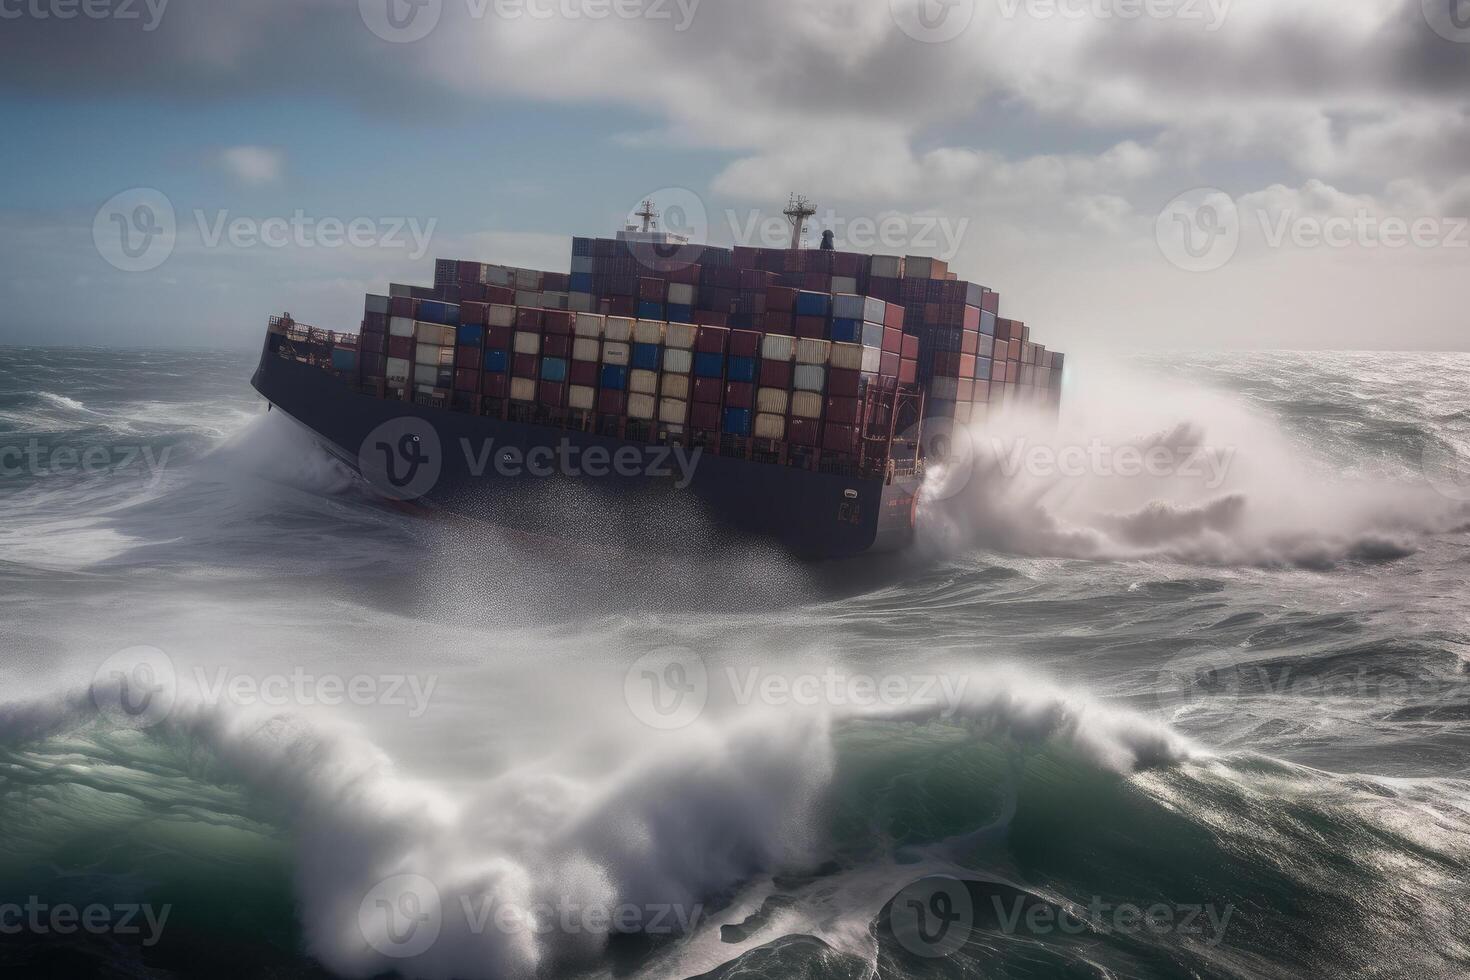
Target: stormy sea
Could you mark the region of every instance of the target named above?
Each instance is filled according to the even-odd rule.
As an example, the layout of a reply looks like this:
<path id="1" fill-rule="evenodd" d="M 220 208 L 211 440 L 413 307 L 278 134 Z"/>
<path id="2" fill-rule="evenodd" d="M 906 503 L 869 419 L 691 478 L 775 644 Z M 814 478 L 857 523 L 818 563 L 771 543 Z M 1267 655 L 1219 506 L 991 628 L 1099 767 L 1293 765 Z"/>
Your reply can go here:
<path id="1" fill-rule="evenodd" d="M 1060 420 L 997 416 L 929 476 L 913 550 L 841 564 L 800 564 L 762 546 L 688 554 L 610 552 L 525 537 L 455 515 L 384 501 L 248 387 L 253 356 L 233 353 L 0 348 L 0 973 L 30 977 L 872 977 L 1077 978 L 1460 977 L 1470 973 L 1470 475 L 1470 355 L 1202 352 L 1071 361 Z"/>

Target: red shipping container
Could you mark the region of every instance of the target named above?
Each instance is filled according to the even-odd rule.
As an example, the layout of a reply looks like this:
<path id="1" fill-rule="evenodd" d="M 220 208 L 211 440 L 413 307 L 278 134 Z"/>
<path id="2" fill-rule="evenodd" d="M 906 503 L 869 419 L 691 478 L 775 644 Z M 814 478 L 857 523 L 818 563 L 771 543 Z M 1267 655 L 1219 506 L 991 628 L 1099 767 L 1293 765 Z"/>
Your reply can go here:
<path id="1" fill-rule="evenodd" d="M 538 386 L 538 401 L 546 407 L 559 408 L 565 404 L 567 386 L 563 383 L 547 382 L 541 382 Z"/>
<path id="2" fill-rule="evenodd" d="M 412 318 L 414 314 L 414 302 L 412 298 L 408 297 L 390 297 L 390 315 L 393 317 Z"/>
<path id="3" fill-rule="evenodd" d="M 899 367 L 901 359 L 899 354 L 895 353 L 882 353 L 881 358 L 879 372 L 880 376 L 887 378 L 896 378 L 899 372 Z"/>
<path id="4" fill-rule="evenodd" d="M 508 350 L 512 345 L 513 328 L 506 326 L 486 326 L 485 331 L 485 347 L 491 349 Z"/>
<path id="5" fill-rule="evenodd" d="M 989 401 L 990 381 L 975 381 L 973 400 L 977 403 L 984 403 Z"/>
<path id="6" fill-rule="evenodd" d="M 898 379 L 901 384 L 911 385 L 916 383 L 917 379 L 917 361 L 910 359 L 901 359 L 898 375 Z"/>
<path id="7" fill-rule="evenodd" d="M 635 298 L 628 296 L 612 296 L 604 299 L 608 307 L 608 315 L 626 317 L 634 316 L 637 311 L 637 304 Z"/>
<path id="8" fill-rule="evenodd" d="M 725 402 L 728 407 L 749 409 L 753 406 L 755 386 L 749 383 L 741 382 L 731 382 L 725 387 Z"/>
<path id="9" fill-rule="evenodd" d="M 568 273 L 544 272 L 542 290 L 553 292 L 564 292 L 569 290 L 570 284 L 570 277 Z"/>
<path id="10" fill-rule="evenodd" d="M 479 263 L 471 261 L 460 261 L 456 263 L 456 277 L 459 282 L 479 282 L 481 275 L 481 268 Z"/>
<path id="11" fill-rule="evenodd" d="M 787 440 L 793 444 L 806 447 L 815 447 L 819 444 L 820 436 L 820 424 L 817 420 L 793 417 L 788 420 L 787 429 Z"/>
<path id="12" fill-rule="evenodd" d="M 832 276 L 824 272 L 808 272 L 803 273 L 802 280 L 802 288 L 807 291 L 826 293 L 832 293 Z M 805 254 L 818 254 L 809 252 Z"/>
<path id="13" fill-rule="evenodd" d="M 962 378 L 958 383 L 956 400 L 967 403 L 973 401 L 974 381 L 970 378 Z"/>
<path id="14" fill-rule="evenodd" d="M 810 339 L 826 339 L 828 334 L 827 322 L 825 318 L 816 316 L 795 316 L 793 324 L 796 337 Z"/>
<path id="15" fill-rule="evenodd" d="M 638 295 L 640 299 L 662 303 L 666 301 L 667 289 L 667 283 L 663 279 L 647 277 L 643 277 L 638 279 Z"/>
<path id="16" fill-rule="evenodd" d="M 462 300 L 479 303 L 484 303 L 487 291 L 487 287 L 483 284 L 477 283 L 461 283 Z"/>
<path id="17" fill-rule="evenodd" d="M 858 452 L 858 431 L 856 427 L 851 425 L 829 423 L 823 426 L 823 434 L 822 445 L 825 450 L 839 453 L 852 454 Z"/>
<path id="18" fill-rule="evenodd" d="M 885 327 L 883 336 L 882 351 L 897 355 L 902 353 L 904 335 L 901 327 Z"/>
<path id="19" fill-rule="evenodd" d="M 388 329 L 388 315 L 380 313 L 366 313 L 362 322 L 363 332 L 381 334 L 385 334 Z"/>
<path id="20" fill-rule="evenodd" d="M 596 387 L 599 381 L 600 365 L 594 362 L 578 361 L 572 361 L 569 366 L 569 384 L 591 387 Z"/>
<path id="21" fill-rule="evenodd" d="M 690 423 L 692 427 L 700 430 L 717 431 L 720 427 L 720 407 L 718 403 L 702 402 L 696 401 L 690 407 Z"/>
<path id="22" fill-rule="evenodd" d="M 380 354 L 369 354 L 362 355 L 362 374 L 364 378 L 375 379 L 383 379 L 386 374 L 386 357 Z"/>
<path id="23" fill-rule="evenodd" d="M 461 345 L 456 348 L 456 357 L 455 362 L 457 367 L 470 367 L 477 370 L 481 368 L 483 356 L 481 348 Z"/>
<path id="24" fill-rule="evenodd" d="M 574 329 L 575 314 L 569 311 L 553 310 L 546 310 L 543 314 L 544 329 L 547 334 L 570 336 Z"/>
<path id="25" fill-rule="evenodd" d="M 509 287 L 491 286 L 486 289 L 485 302 L 492 305 L 514 305 L 516 298 L 515 290 Z"/>
<path id="26" fill-rule="evenodd" d="M 695 310 L 694 315 L 695 324 L 723 327 L 728 325 L 728 313 L 711 310 Z"/>
<path id="27" fill-rule="evenodd" d="M 389 357 L 397 358 L 412 361 L 415 355 L 415 343 L 412 337 L 389 337 L 387 343 L 387 351 Z"/>
<path id="28" fill-rule="evenodd" d="M 695 378 L 693 383 L 692 400 L 697 402 L 710 403 L 718 405 L 721 399 L 723 388 L 723 383 L 720 379 L 710 378 Z"/>
<path id="29" fill-rule="evenodd" d="M 544 310 L 532 308 L 518 308 L 516 318 L 516 330 L 528 332 L 541 332 L 543 328 L 543 320 Z"/>
<path id="30" fill-rule="evenodd" d="M 768 309 L 764 317 L 764 331 L 768 333 L 776 333 L 786 335 L 794 335 L 792 314 L 784 311 L 772 311 Z"/>
<path id="31" fill-rule="evenodd" d="M 776 361 L 763 359 L 760 363 L 760 386 L 785 390 L 790 390 L 794 375 L 794 365 L 787 361 Z"/>
<path id="32" fill-rule="evenodd" d="M 483 381 L 482 394 L 486 396 L 500 398 L 506 397 L 508 386 L 507 374 L 501 373 L 492 373 L 486 372 L 482 374 Z"/>
<path id="33" fill-rule="evenodd" d="M 768 314 L 772 312 L 785 313 L 790 313 L 794 308 L 797 290 L 785 287 L 776 286 L 769 288 L 766 292 L 766 310 Z"/>
<path id="34" fill-rule="evenodd" d="M 626 408 L 626 393 L 619 390 L 603 389 L 598 392 L 597 409 L 599 413 L 607 415 L 624 415 Z"/>
<path id="35" fill-rule="evenodd" d="M 365 333 L 360 336 L 361 351 L 365 354 L 381 354 L 387 349 L 387 338 L 385 334 L 377 333 Z"/>
<path id="36" fill-rule="evenodd" d="M 854 397 L 829 397 L 826 401 L 826 418 L 829 423 L 838 423 L 842 425 L 855 426 L 859 420 L 861 409 L 861 400 Z"/>
<path id="37" fill-rule="evenodd" d="M 760 255 L 760 248 L 745 246 L 736 246 L 733 250 L 733 264 L 735 268 L 742 270 L 756 270 Z"/>
<path id="38" fill-rule="evenodd" d="M 993 291 L 987 291 L 982 296 L 981 306 L 982 310 L 995 314 L 998 313 L 999 294 Z"/>
<path id="39" fill-rule="evenodd" d="M 830 368 L 828 372 L 827 383 L 827 391 L 829 395 L 838 396 L 844 398 L 856 398 L 861 394 L 862 374 L 860 370 L 850 369 Z"/>
<path id="40" fill-rule="evenodd" d="M 473 368 L 458 368 L 455 374 L 455 387 L 457 391 L 466 392 L 477 392 L 481 372 Z"/>
<path id="41" fill-rule="evenodd" d="M 516 377 L 527 378 L 538 378 L 539 356 L 530 354 L 513 354 L 511 364 L 512 372 Z"/>
<path id="42" fill-rule="evenodd" d="M 919 354 L 920 344 L 920 340 L 916 335 L 906 335 L 904 337 L 901 351 L 901 355 L 904 359 L 917 360 Z"/>
<path id="43" fill-rule="evenodd" d="M 1011 361 L 1020 361 L 1021 357 L 1022 345 L 1025 342 L 1018 337 L 1012 339 L 1009 343 L 1009 347 L 1007 359 Z"/>
<path id="44" fill-rule="evenodd" d="M 956 378 L 960 376 L 960 360 L 961 356 L 958 352 L 940 351 L 933 351 L 932 356 L 932 372 L 934 376 Z M 973 369 L 970 375 L 973 376 Z"/>
<path id="45" fill-rule="evenodd" d="M 729 354 L 733 357 L 758 357 L 760 352 L 761 336 L 758 332 L 745 330 L 731 330 L 729 341 Z"/>
<path id="46" fill-rule="evenodd" d="M 964 316 L 963 327 L 968 331 L 979 331 L 981 320 L 981 312 L 980 308 L 966 305 L 964 308 Z"/>
<path id="47" fill-rule="evenodd" d="M 696 340 L 696 350 L 703 353 L 724 354 L 727 346 L 729 331 L 723 327 L 713 326 L 701 326 L 698 330 Z"/>
<path id="48" fill-rule="evenodd" d="M 1007 362 L 1003 361 L 995 361 L 992 366 L 992 376 L 991 380 L 998 383 L 1005 383 L 1008 379 L 1008 373 Z"/>
<path id="49" fill-rule="evenodd" d="M 857 277 L 862 270 L 866 256 L 858 253 L 848 252 L 834 252 L 832 270 L 835 275 L 850 277 Z"/>
<path id="50" fill-rule="evenodd" d="M 667 272 L 667 282 L 691 285 L 700 285 L 702 266 L 696 263 L 685 265 L 676 265 Z"/>
<path id="51" fill-rule="evenodd" d="M 978 354 L 979 336 L 978 332 L 966 330 L 962 332 L 961 343 L 961 352 L 970 355 Z"/>
<path id="52" fill-rule="evenodd" d="M 461 310 L 460 323 L 465 324 L 484 324 L 488 306 L 481 302 L 467 302 L 461 304 Z"/>
<path id="53" fill-rule="evenodd" d="M 573 339 L 566 335 L 559 335 L 547 333 L 543 342 L 543 356 L 562 358 L 569 358 Z"/>

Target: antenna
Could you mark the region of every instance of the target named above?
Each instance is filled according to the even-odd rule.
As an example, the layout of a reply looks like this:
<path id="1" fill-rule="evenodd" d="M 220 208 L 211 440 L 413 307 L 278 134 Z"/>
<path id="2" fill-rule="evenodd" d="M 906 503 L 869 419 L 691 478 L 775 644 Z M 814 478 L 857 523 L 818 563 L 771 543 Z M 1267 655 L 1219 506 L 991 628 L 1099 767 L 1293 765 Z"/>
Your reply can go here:
<path id="1" fill-rule="evenodd" d="M 651 200 L 646 200 L 642 202 L 640 210 L 635 213 L 637 217 L 641 218 L 643 222 L 642 231 L 646 233 L 652 231 L 658 219 L 659 215 Z"/>
<path id="2" fill-rule="evenodd" d="M 794 250 L 800 249 L 806 220 L 816 214 L 815 207 L 803 196 L 792 193 L 788 207 L 784 213 L 792 226 L 793 230 L 790 248 Z"/>

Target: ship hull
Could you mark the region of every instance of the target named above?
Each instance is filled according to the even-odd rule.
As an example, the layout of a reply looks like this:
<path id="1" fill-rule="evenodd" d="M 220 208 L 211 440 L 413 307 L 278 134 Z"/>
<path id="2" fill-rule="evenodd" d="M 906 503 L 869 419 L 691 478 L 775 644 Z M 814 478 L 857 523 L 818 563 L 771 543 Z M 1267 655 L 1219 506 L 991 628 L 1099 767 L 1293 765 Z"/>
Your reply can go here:
<path id="1" fill-rule="evenodd" d="M 272 353 L 267 345 L 251 384 L 272 405 L 311 431 L 328 450 L 392 498 L 413 499 L 515 531 L 639 548 L 704 549 L 753 538 L 770 540 L 804 560 L 834 559 L 901 549 L 913 542 L 913 486 L 820 472 L 702 452 L 630 444 L 593 433 L 526 423 L 373 397 L 358 391 L 315 366 Z M 403 432 L 423 433 L 411 449 L 432 472 L 422 471 L 401 490 L 383 482 L 377 454 L 394 452 Z M 385 467 L 398 462 L 384 455 Z"/>

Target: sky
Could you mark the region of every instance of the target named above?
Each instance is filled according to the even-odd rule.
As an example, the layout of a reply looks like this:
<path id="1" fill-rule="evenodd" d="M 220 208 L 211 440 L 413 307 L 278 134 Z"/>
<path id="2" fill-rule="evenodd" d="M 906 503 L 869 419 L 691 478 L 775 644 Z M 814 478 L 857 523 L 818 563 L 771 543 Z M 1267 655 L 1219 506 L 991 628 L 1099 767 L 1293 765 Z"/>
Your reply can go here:
<path id="1" fill-rule="evenodd" d="M 431 280 L 435 256 L 567 270 L 571 235 L 610 235 L 649 197 L 675 226 L 713 244 L 778 244 L 788 194 L 802 192 L 818 207 L 809 244 L 826 228 L 856 251 L 941 256 L 963 277 L 1000 291 L 1002 308 L 1052 348 L 1465 349 L 1470 337 L 1470 0 L 298 0 L 0 0 L 0 343 L 252 348 L 270 314 L 285 311 L 321 327 L 355 330 L 364 293 Z"/>

